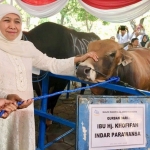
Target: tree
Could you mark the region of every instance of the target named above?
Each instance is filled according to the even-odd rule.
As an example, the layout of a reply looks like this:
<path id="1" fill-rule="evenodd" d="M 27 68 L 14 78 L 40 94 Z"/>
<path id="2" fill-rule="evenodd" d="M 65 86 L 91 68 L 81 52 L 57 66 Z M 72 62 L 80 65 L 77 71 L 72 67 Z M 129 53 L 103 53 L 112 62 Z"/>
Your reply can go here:
<path id="1" fill-rule="evenodd" d="M 78 11 L 76 12 L 77 16 L 77 21 L 80 21 L 84 22 L 84 23 L 86 27 L 88 32 L 90 32 L 91 29 L 93 25 L 93 22 L 98 20 L 98 18 L 94 16 L 87 12 L 84 8 L 80 7 Z"/>
<path id="2" fill-rule="evenodd" d="M 78 2 L 77 0 L 69 0 L 68 4 L 65 7 L 60 13 L 61 15 L 60 24 L 62 24 L 63 26 L 65 18 L 67 23 L 68 22 L 71 20 L 69 19 L 73 17 L 78 21 L 79 21 L 83 22 L 86 27 L 88 32 L 90 32 L 91 29 L 94 21 L 95 21 L 99 18 L 97 18 L 90 14 L 83 8 L 81 6 Z"/>
<path id="3" fill-rule="evenodd" d="M 78 4 L 77 0 L 69 0 L 67 5 L 60 11 L 61 18 L 59 23 L 62 25 L 64 24 L 64 23 L 65 18 L 67 23 L 70 19 L 69 18 L 69 16 L 72 16 L 77 8 L 77 4 Z"/>

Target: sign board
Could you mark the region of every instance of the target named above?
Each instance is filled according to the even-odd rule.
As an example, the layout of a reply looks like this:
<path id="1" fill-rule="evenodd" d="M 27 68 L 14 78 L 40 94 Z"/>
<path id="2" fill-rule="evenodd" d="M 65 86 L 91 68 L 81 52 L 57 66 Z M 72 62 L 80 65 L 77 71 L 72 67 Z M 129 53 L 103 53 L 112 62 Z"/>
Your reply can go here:
<path id="1" fill-rule="evenodd" d="M 76 150 L 98 150 L 125 149 L 132 150 L 132 149 L 139 150 L 142 146 L 142 150 L 147 150 L 150 146 L 150 127 L 149 129 L 150 123 L 150 97 L 146 96 L 109 96 L 101 95 L 103 96 L 87 95 L 78 95 L 77 100 L 77 114 L 76 119 L 77 117 L 76 128 Z"/>
<path id="2" fill-rule="evenodd" d="M 143 104 L 103 104 L 99 105 L 95 104 L 90 104 L 89 107 L 90 112 L 89 119 L 89 150 L 96 150 L 113 149 L 132 148 L 141 147 L 145 147 L 146 143 L 145 126 L 145 105 Z"/>

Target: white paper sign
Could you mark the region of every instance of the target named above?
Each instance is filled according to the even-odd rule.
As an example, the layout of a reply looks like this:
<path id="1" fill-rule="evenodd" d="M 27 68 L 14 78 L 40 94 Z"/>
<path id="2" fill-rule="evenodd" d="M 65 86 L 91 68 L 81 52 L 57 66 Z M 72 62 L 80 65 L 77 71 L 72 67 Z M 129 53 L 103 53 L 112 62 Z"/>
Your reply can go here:
<path id="1" fill-rule="evenodd" d="M 90 104 L 89 107 L 90 111 L 89 120 L 89 150 L 98 150 L 113 149 L 130 148 L 145 147 L 146 145 L 145 124 L 145 105 L 143 104 L 108 104 L 110 105 L 104 104 Z"/>

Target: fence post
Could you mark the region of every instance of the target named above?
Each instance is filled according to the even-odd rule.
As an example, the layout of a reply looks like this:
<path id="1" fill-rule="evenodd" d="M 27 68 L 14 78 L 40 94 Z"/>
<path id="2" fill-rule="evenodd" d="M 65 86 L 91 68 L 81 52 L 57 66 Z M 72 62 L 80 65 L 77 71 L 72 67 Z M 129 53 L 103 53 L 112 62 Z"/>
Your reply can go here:
<path id="1" fill-rule="evenodd" d="M 46 119 L 42 117 L 40 117 L 39 128 L 38 143 L 38 147 L 40 150 L 44 150 L 45 138 L 46 124 L 45 125 Z M 47 75 L 42 81 L 42 95 L 47 95 L 48 93 L 48 87 L 49 79 L 49 75 Z M 46 112 L 47 110 L 47 98 L 43 98 L 45 99 L 41 100 L 41 111 Z"/>

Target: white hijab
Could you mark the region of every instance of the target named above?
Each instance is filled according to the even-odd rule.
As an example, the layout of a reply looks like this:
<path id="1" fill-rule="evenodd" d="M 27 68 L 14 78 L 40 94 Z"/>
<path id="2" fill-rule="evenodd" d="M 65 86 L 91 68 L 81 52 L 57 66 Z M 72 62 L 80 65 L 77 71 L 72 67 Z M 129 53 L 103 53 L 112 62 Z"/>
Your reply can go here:
<path id="1" fill-rule="evenodd" d="M 31 57 L 31 53 L 30 49 L 34 46 L 30 42 L 21 40 L 22 34 L 22 30 L 16 39 L 12 41 L 9 41 L 2 33 L 0 28 L 0 50 L 2 50 L 10 54 L 19 56 L 24 57 Z M 21 15 L 20 13 L 14 6 L 6 4 L 0 4 L 0 20 L 6 15 L 10 13 L 12 13 L 17 14 L 20 18 L 21 20 Z"/>

